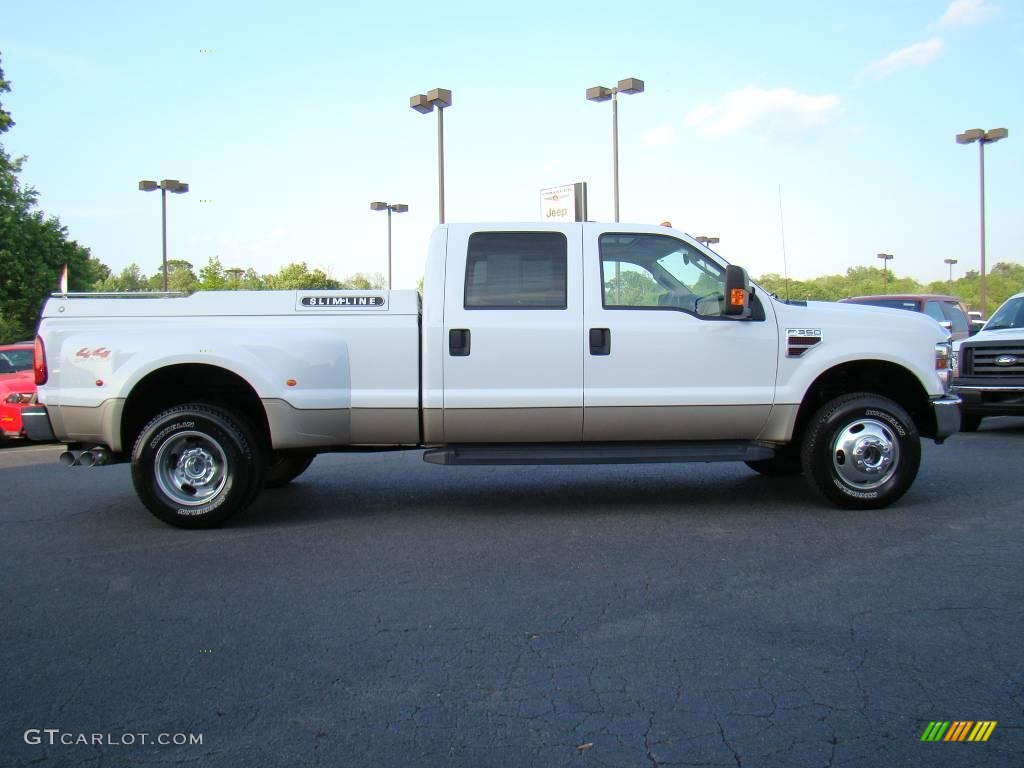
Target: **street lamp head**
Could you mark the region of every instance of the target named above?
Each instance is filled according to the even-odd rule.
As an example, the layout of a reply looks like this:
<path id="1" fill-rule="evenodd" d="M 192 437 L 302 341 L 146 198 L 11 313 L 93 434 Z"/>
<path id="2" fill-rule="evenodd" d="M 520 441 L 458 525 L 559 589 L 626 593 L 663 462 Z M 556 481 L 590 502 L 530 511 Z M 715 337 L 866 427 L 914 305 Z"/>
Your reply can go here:
<path id="1" fill-rule="evenodd" d="M 1004 128 L 998 128 L 994 129 L 991 129 L 985 132 L 984 137 L 984 141 L 987 143 L 992 143 L 1008 137 L 1008 129 Z"/>
<path id="2" fill-rule="evenodd" d="M 407 212 L 409 208 L 407 204 L 392 204 L 390 207 L 393 212 L 398 213 Z"/>
<path id="3" fill-rule="evenodd" d="M 138 182 L 138 187 L 140 191 L 155 191 L 158 187 L 157 182 L 150 180 L 142 180 Z"/>
<path id="4" fill-rule="evenodd" d="M 877 253 L 877 258 L 881 259 L 886 260 L 894 258 L 892 254 L 881 253 Z"/>
<path id="5" fill-rule="evenodd" d="M 419 94 L 411 97 L 410 100 L 410 107 L 422 114 L 430 113 L 433 109 L 433 103 L 429 101 L 427 96 L 423 94 Z"/>
<path id="6" fill-rule="evenodd" d="M 596 102 L 602 102 L 611 99 L 613 94 L 612 89 L 602 86 L 597 86 L 586 89 L 586 99 Z"/>
<path id="7" fill-rule="evenodd" d="M 181 194 L 187 192 L 189 188 L 188 184 L 175 179 L 164 179 L 158 184 L 159 188 L 169 192 Z"/>
<path id="8" fill-rule="evenodd" d="M 436 88 L 431 90 L 427 94 L 427 98 L 430 103 L 436 105 L 438 109 L 443 109 L 452 105 L 452 91 L 445 89 Z"/>
<path id="9" fill-rule="evenodd" d="M 644 91 L 644 83 L 642 80 L 635 78 L 627 78 L 619 81 L 617 86 L 617 90 L 622 93 L 632 94 L 635 93 L 640 93 Z"/>
<path id="10" fill-rule="evenodd" d="M 969 144 L 983 139 L 985 132 L 981 129 L 969 129 L 956 136 L 956 142 L 960 144 Z"/>
<path id="11" fill-rule="evenodd" d="M 944 258 L 944 263 L 948 265 L 954 265 L 958 263 L 958 260 L 954 258 L 946 258 L 945 260 Z"/>
<path id="12" fill-rule="evenodd" d="M 708 245 L 717 244 L 721 241 L 719 237 L 703 236 L 699 236 L 696 238 L 701 244 Z"/>
<path id="13" fill-rule="evenodd" d="M 384 202 L 370 202 L 370 209 L 374 211 L 379 211 L 388 209 L 388 204 Z"/>

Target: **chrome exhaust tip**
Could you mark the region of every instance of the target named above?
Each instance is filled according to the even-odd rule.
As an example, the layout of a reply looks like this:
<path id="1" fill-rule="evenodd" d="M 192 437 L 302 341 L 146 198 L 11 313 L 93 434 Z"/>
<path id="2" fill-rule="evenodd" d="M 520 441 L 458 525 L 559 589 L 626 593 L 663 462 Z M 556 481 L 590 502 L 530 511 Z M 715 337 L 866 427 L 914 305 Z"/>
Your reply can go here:
<path id="1" fill-rule="evenodd" d="M 70 451 L 66 451 L 59 455 L 59 461 L 66 466 L 70 467 L 78 465 L 79 461 L 75 454 Z"/>
<path id="2" fill-rule="evenodd" d="M 93 467 L 96 463 L 96 458 L 92 452 L 88 450 L 82 451 L 78 458 L 78 465 L 85 467 Z"/>

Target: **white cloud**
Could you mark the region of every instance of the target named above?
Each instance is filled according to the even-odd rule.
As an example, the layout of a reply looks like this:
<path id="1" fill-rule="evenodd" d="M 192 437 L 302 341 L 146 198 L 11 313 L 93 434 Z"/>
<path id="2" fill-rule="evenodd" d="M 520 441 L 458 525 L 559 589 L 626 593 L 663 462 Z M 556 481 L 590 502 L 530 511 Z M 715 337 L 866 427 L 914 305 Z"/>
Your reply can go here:
<path id="1" fill-rule="evenodd" d="M 802 132 L 825 125 L 832 120 L 840 105 L 840 98 L 832 93 L 818 96 L 801 93 L 790 88 L 765 89 L 754 87 L 746 87 L 726 94 L 716 103 L 702 103 L 693 108 L 685 119 L 685 125 L 696 130 L 706 136 L 722 136 L 735 134 L 747 130 L 768 134 L 786 135 L 795 131 Z"/>
<path id="2" fill-rule="evenodd" d="M 672 124 L 663 124 L 651 130 L 642 133 L 640 137 L 641 144 L 645 147 L 651 148 L 662 146 L 666 146 L 672 143 L 674 136 L 674 130 Z"/>
<path id="3" fill-rule="evenodd" d="M 935 59 L 944 50 L 944 41 L 940 38 L 934 37 L 926 41 L 915 43 L 897 50 L 874 62 L 869 67 L 869 71 L 878 77 L 885 77 L 905 68 L 915 66 L 925 66 Z"/>
<path id="4" fill-rule="evenodd" d="M 984 23 L 994 17 L 998 12 L 998 7 L 990 4 L 984 0 L 953 0 L 940 19 L 939 24 L 943 26 L 964 26 Z"/>

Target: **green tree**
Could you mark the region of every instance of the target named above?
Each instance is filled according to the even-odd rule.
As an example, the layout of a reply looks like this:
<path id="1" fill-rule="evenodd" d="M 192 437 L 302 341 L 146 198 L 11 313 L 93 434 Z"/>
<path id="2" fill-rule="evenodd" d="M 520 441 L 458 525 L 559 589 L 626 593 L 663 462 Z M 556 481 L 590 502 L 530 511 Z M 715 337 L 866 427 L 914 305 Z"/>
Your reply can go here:
<path id="1" fill-rule="evenodd" d="M 4 133 L 15 125 L 10 113 L 6 112 L 0 103 L 0 133 Z M 6 93 L 10 92 L 10 84 L 4 77 L 2 66 L 0 66 L 0 93 Z"/>
<path id="2" fill-rule="evenodd" d="M 264 281 L 266 288 L 274 290 L 321 289 L 337 289 L 342 287 L 339 281 L 330 278 L 323 270 L 317 269 L 310 271 L 305 262 L 286 264 L 276 275 L 266 275 Z"/>
<path id="3" fill-rule="evenodd" d="M 225 270 L 227 278 L 227 283 L 226 288 L 230 290 L 262 290 L 266 288 L 265 279 L 253 269 L 230 268 Z"/>
<path id="4" fill-rule="evenodd" d="M 615 305 L 634 306 L 657 306 L 659 296 L 665 292 L 655 281 L 645 274 L 632 269 L 623 269 L 617 278 L 613 277 L 605 282 L 605 289 L 606 303 Z"/>
<path id="5" fill-rule="evenodd" d="M 149 290 L 148 282 L 138 265 L 133 263 L 116 275 L 111 274 L 96 283 L 94 289 L 101 292 L 132 292 Z"/>
<path id="6" fill-rule="evenodd" d="M 214 256 L 209 259 L 207 264 L 199 270 L 199 290 L 223 290 L 227 289 L 228 279 L 226 272 L 221 263 L 219 257 Z"/>
<path id="7" fill-rule="evenodd" d="M 382 289 L 385 284 L 385 279 L 382 273 L 367 274 L 359 272 L 338 282 L 341 289 L 359 290 Z"/>
<path id="8" fill-rule="evenodd" d="M 0 144 L 0 321 L 0 342 L 29 337 L 33 334 L 41 307 L 50 292 L 57 290 L 62 270 L 67 264 L 70 290 L 77 291 L 89 290 L 98 282 L 109 276 L 109 269 L 91 257 L 88 249 L 69 239 L 67 230 L 56 217 L 47 216 L 37 209 L 38 193 L 31 187 L 22 185 L 18 177 L 26 158 L 12 158 Z M 14 126 L 11 115 L 0 106 L 0 135 Z M 0 94 L 10 92 L 10 86 L 0 67 Z"/>
<path id="9" fill-rule="evenodd" d="M 939 281 L 923 284 L 912 278 L 895 276 L 890 270 L 885 276 L 882 270 L 874 267 L 850 267 L 844 275 L 823 276 L 804 281 L 788 280 L 788 294 L 790 298 L 832 301 L 851 296 L 908 293 L 950 294 L 960 299 L 970 308 L 980 308 L 980 274 L 972 269 L 954 281 Z M 990 269 L 986 282 L 987 304 L 990 312 L 1012 295 L 1024 289 L 1024 265 L 1001 261 Z M 764 288 L 782 298 L 787 297 L 787 284 L 784 278 L 776 273 L 768 273 L 756 281 Z"/>
<path id="10" fill-rule="evenodd" d="M 168 281 L 168 291 L 190 294 L 200 289 L 200 282 L 194 272 L 192 263 L 185 260 L 175 259 L 169 259 L 167 263 Z M 162 268 L 148 279 L 148 290 L 157 291 L 163 290 L 163 272 Z"/>

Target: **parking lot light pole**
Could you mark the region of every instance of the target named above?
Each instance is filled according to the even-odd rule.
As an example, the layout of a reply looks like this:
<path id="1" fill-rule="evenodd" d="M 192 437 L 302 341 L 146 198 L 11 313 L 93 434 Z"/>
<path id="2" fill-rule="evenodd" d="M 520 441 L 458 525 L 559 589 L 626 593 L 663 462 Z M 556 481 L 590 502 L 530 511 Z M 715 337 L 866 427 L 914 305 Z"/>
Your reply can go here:
<path id="1" fill-rule="evenodd" d="M 439 223 L 445 223 L 444 167 L 444 144 L 443 113 L 444 109 L 452 105 L 452 91 L 445 89 L 435 88 L 424 94 L 413 95 L 410 99 L 410 107 L 421 114 L 432 112 L 436 106 L 438 114 L 438 147 Z"/>
<path id="2" fill-rule="evenodd" d="M 708 236 L 699 236 L 695 239 L 702 244 L 708 247 L 720 243 L 720 237 Z"/>
<path id="3" fill-rule="evenodd" d="M 627 78 L 619 81 L 616 87 L 597 86 L 586 89 L 586 99 L 595 102 L 612 101 L 612 143 L 613 165 L 613 200 L 614 222 L 619 222 L 619 175 L 618 142 L 617 96 L 620 92 L 625 94 L 642 93 L 645 88 L 644 82 L 636 78 Z"/>
<path id="4" fill-rule="evenodd" d="M 949 269 L 949 280 L 948 278 L 949 288 L 950 292 L 952 292 L 952 273 L 953 265 L 957 264 L 959 260 L 952 258 L 944 258 L 944 264 L 948 265 Z"/>
<path id="5" fill-rule="evenodd" d="M 387 286 L 388 290 L 392 290 L 392 245 L 391 216 L 392 212 L 401 213 L 408 211 L 408 205 L 399 203 L 391 204 L 383 202 L 370 202 L 370 209 L 374 211 L 387 210 L 387 251 L 388 277 Z"/>
<path id="6" fill-rule="evenodd" d="M 985 171 L 984 154 L 985 144 L 992 143 L 1008 137 L 1008 128 L 997 128 L 988 130 L 978 129 L 970 129 L 956 136 L 956 143 L 963 144 L 979 143 L 980 199 L 980 307 L 984 317 L 987 309 L 986 304 L 986 237 L 985 214 Z"/>
<path id="7" fill-rule="evenodd" d="M 878 253 L 877 258 L 883 260 L 883 270 L 884 286 L 884 290 L 887 291 L 888 275 L 886 266 L 888 261 L 893 259 L 894 257 L 892 254 Z"/>
<path id="8" fill-rule="evenodd" d="M 166 195 L 168 191 L 177 194 L 187 193 L 189 189 L 189 184 L 173 179 L 164 179 L 158 183 L 151 180 L 141 180 L 138 184 L 139 191 L 154 191 L 159 188 L 161 192 L 162 214 L 162 248 L 163 270 L 163 291 L 168 292 L 167 240 Z"/>

